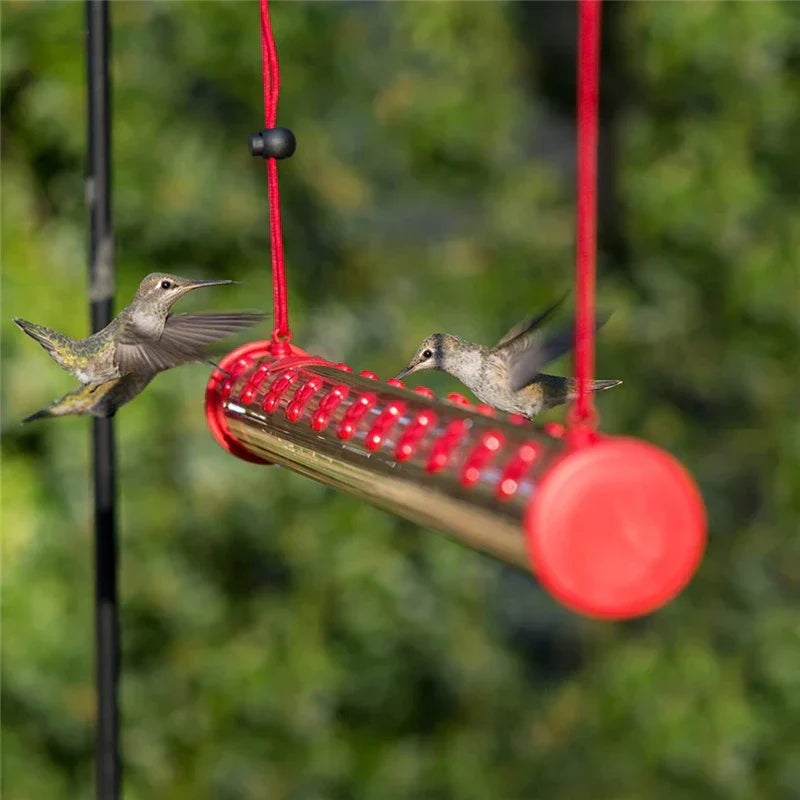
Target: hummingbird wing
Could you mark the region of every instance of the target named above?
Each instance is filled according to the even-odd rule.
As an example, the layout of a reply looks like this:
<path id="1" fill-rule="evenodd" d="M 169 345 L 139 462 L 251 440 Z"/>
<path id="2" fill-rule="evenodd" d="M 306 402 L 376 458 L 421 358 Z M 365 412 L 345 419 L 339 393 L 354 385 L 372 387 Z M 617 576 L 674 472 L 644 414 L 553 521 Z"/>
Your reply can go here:
<path id="1" fill-rule="evenodd" d="M 530 331 L 537 329 L 562 304 L 566 296 L 565 295 L 540 314 L 531 317 L 516 324 L 499 340 L 494 349 L 498 351 Z"/>
<path id="2" fill-rule="evenodd" d="M 208 313 L 204 314 L 173 314 L 168 316 L 161 336 L 157 339 L 143 339 L 132 336 L 117 342 L 115 357 L 116 364 L 122 374 L 159 372 L 186 363 L 207 361 L 206 346 L 244 328 L 263 320 L 267 315 L 260 313 Z"/>
<path id="3" fill-rule="evenodd" d="M 262 321 L 268 315 L 261 313 L 236 312 L 232 313 L 180 314 L 168 315 L 161 339 L 161 343 L 167 341 L 171 346 L 191 348 L 202 347 L 224 338 L 233 333 Z"/>
<path id="4" fill-rule="evenodd" d="M 531 382 L 539 375 L 543 367 L 571 350 L 574 342 L 574 318 L 546 331 L 541 329 L 542 323 L 548 318 L 561 302 L 559 301 L 541 314 L 517 326 L 504 337 L 504 342 L 496 347 L 495 351 L 504 355 L 509 366 L 509 372 L 512 390 L 517 391 Z M 609 315 L 599 315 L 596 321 L 595 330 L 599 329 L 607 320 Z M 510 333 L 516 330 L 520 331 L 514 336 L 508 339 Z"/>

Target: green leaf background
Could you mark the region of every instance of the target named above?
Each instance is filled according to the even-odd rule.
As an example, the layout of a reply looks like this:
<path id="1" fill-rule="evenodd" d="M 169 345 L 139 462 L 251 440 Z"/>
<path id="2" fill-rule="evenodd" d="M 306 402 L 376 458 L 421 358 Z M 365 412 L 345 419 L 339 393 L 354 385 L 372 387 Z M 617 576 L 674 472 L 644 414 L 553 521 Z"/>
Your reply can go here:
<path id="1" fill-rule="evenodd" d="M 709 508 L 710 544 L 699 574 L 677 601 L 643 620 L 616 625 L 577 617 L 558 606 L 533 580 L 402 520 L 285 471 L 240 462 L 220 450 L 206 429 L 202 406 L 206 370 L 191 365 L 163 375 L 117 416 L 120 483 L 123 786 L 126 799 L 262 798 L 655 799 L 800 798 L 800 158 L 800 6 L 790 3 L 608 3 L 605 8 L 598 297 L 615 314 L 598 339 L 598 374 L 625 382 L 599 399 L 604 430 L 648 439 L 676 454 L 695 474 Z M 575 9 L 570 3 L 314 3 L 274 3 L 273 18 L 283 73 L 279 121 L 298 135 L 298 153 L 280 166 L 292 322 L 296 341 L 307 349 L 388 376 L 398 371 L 423 336 L 440 329 L 486 343 L 569 288 L 572 277 Z M 89 797 L 93 778 L 93 589 L 88 420 L 69 418 L 21 426 L 18 420 L 72 388 L 72 379 L 10 323 L 18 315 L 78 336 L 87 332 L 83 4 L 5 1 L 2 11 L 2 796 L 10 800 Z M 184 308 L 269 308 L 270 286 L 264 168 L 247 153 L 247 138 L 262 122 L 258 11 L 255 2 L 113 2 L 114 200 L 118 309 L 151 269 L 244 281 L 187 299 Z M 449 376 L 425 377 L 436 391 L 461 390 Z"/>

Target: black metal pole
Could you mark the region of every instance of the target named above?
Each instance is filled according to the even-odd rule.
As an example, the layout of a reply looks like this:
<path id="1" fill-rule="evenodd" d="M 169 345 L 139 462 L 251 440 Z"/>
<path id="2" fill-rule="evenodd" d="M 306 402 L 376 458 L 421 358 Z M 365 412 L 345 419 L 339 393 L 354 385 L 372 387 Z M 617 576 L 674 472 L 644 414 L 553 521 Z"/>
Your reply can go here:
<path id="1" fill-rule="evenodd" d="M 118 717 L 119 629 L 117 599 L 117 552 L 115 510 L 115 462 L 113 425 L 110 418 L 93 418 L 93 463 L 95 522 L 95 592 L 97 716 L 96 747 L 96 795 L 99 800 L 116 800 L 119 795 Z M 89 293 L 92 329 L 95 333 L 111 321 L 114 287 L 114 260 L 111 206 L 110 154 L 109 16 L 108 0 L 87 0 L 88 158 L 86 196 L 90 214 L 89 273 Z"/>

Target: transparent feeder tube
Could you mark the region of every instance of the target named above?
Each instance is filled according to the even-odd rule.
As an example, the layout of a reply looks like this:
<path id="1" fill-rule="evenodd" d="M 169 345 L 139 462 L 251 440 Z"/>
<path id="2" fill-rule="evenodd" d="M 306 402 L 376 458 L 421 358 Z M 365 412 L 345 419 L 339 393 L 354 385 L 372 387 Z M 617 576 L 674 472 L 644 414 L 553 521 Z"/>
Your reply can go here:
<path id="1" fill-rule="evenodd" d="M 521 424 L 481 413 L 472 406 L 437 399 L 427 390 L 411 390 L 377 381 L 370 373 L 354 374 L 347 367 L 309 358 L 274 359 L 264 354 L 263 345 L 257 356 L 240 347 L 222 365 L 230 374 L 215 373 L 208 386 L 207 410 L 218 422 L 212 428 L 224 447 L 245 458 L 280 464 L 423 525 L 442 531 L 466 545 L 488 553 L 514 566 L 530 568 L 524 530 L 525 511 L 535 492 L 538 479 L 564 448 L 561 441 L 520 420 Z"/>

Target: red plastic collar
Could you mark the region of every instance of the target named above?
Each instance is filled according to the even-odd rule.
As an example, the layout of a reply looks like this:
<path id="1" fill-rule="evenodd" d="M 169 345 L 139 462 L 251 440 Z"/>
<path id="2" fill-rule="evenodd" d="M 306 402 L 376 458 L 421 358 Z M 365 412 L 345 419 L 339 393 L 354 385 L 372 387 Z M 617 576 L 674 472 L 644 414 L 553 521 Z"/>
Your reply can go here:
<path id="1" fill-rule="evenodd" d="M 248 462 L 262 464 L 272 463 L 252 454 L 234 437 L 228 427 L 224 406 L 225 391 L 230 384 L 230 377 L 219 370 L 214 370 L 208 382 L 205 397 L 205 408 L 207 423 L 212 434 L 224 450 Z M 240 374 L 243 370 L 236 365 L 244 364 L 244 369 L 250 368 L 257 361 L 266 357 L 276 358 L 274 343 L 268 340 L 251 342 L 233 350 L 222 358 L 219 363 L 220 368 L 231 374 Z M 292 345 L 283 343 L 283 347 L 288 349 L 289 353 L 288 357 L 279 357 L 265 370 L 265 374 L 295 366 L 299 367 L 310 364 L 329 364 L 325 359 L 309 355 L 304 351 Z"/>

